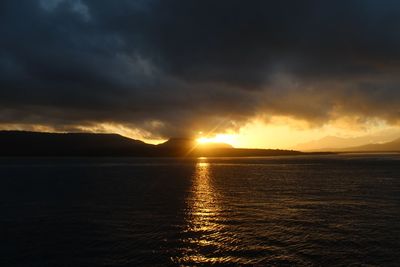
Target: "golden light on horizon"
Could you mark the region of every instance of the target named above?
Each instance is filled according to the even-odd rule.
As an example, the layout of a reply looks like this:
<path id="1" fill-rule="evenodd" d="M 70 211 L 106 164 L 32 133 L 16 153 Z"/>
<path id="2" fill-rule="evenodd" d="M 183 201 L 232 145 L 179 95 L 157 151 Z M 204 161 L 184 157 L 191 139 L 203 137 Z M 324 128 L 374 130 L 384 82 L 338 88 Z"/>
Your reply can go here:
<path id="1" fill-rule="evenodd" d="M 200 144 L 215 143 L 223 143 L 231 145 L 235 147 L 238 143 L 237 142 L 237 135 L 233 134 L 216 134 L 215 136 L 211 137 L 201 137 L 195 140 Z"/>
<path id="2" fill-rule="evenodd" d="M 348 138 L 350 143 L 346 146 L 355 146 L 370 143 L 382 143 L 392 141 L 400 136 L 400 125 L 391 125 L 384 121 L 378 119 L 365 121 L 360 120 L 356 117 L 342 117 L 324 124 L 318 125 L 307 124 L 307 122 L 284 116 L 273 116 L 267 120 L 260 118 L 256 118 L 245 123 L 236 129 L 221 129 L 222 132 L 211 131 L 203 132 L 198 132 L 195 146 L 201 147 L 208 147 L 207 144 L 220 143 L 225 143 L 237 148 L 256 148 L 279 149 L 294 149 L 298 150 L 307 149 L 307 146 L 301 145 L 310 142 L 314 142 L 315 148 L 334 148 L 331 143 L 323 141 L 323 138 L 335 137 L 344 139 Z M 157 133 L 152 134 L 144 129 L 136 128 L 133 126 L 110 122 L 108 123 L 103 123 L 84 125 L 73 125 L 67 129 L 59 129 L 48 125 L 34 124 L 0 124 L 0 130 L 9 130 L 32 131 L 55 133 L 76 132 L 101 133 L 113 133 L 155 145 L 163 143 L 168 140 L 168 136 L 161 137 L 157 137 Z M 340 143 L 336 146 L 340 149 Z"/>

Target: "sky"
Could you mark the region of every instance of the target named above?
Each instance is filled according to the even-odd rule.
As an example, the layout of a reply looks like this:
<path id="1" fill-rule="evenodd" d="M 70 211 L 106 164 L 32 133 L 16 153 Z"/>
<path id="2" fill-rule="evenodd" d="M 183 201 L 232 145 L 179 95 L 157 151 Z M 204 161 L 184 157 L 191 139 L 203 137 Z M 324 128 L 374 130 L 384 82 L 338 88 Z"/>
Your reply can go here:
<path id="1" fill-rule="evenodd" d="M 347 138 L 370 137 L 381 142 L 400 134 L 400 15 L 400 3 L 394 0 L 280 1 L 255 0 L 251 1 L 223 0 L 216 1 L 154 0 L 87 1 L 83 0 L 2 0 L 0 6 L 0 129 L 11 129 L 68 132 L 84 131 L 97 132 L 114 132 L 155 143 L 171 137 L 190 136 L 228 142 L 238 147 L 288 148 L 328 136 Z"/>

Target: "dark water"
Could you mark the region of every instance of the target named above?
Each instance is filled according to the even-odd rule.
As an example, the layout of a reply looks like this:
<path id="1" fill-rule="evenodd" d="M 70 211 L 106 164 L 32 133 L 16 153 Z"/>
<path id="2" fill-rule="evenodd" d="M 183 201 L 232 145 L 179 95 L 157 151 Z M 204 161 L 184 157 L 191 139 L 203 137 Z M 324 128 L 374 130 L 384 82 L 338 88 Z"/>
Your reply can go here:
<path id="1" fill-rule="evenodd" d="M 0 159 L 0 266 L 158 266 L 195 265 L 322 266 L 361 266 L 400 266 L 400 155 L 387 155 L 354 155 L 307 157 L 224 159 L 84 159 L 80 158 L 62 159 Z"/>

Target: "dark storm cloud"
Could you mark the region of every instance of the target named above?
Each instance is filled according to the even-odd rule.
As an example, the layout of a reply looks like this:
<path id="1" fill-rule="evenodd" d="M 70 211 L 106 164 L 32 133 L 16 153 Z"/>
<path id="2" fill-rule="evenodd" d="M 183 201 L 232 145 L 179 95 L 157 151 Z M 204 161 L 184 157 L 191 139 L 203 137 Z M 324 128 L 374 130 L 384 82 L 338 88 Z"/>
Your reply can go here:
<path id="1" fill-rule="evenodd" d="M 144 129 L 160 135 L 180 134 L 193 130 L 208 130 L 219 124 L 221 129 L 232 127 L 258 114 L 286 115 L 321 123 L 335 116 L 350 115 L 381 118 L 396 123 L 400 117 L 399 63 L 400 57 L 400 4 L 396 1 L 169 1 L 160 0 L 112 1 L 57 0 L 27 1 L 10 1 L 0 2 L 0 123 L 42 124 L 62 128 L 106 122 L 114 122 Z"/>

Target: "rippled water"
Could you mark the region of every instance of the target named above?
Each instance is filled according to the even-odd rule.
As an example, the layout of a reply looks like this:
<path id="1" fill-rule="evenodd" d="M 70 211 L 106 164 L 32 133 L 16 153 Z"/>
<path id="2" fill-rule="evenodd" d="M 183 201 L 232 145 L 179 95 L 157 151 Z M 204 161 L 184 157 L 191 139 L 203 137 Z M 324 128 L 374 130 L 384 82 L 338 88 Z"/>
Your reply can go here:
<path id="1" fill-rule="evenodd" d="M 0 266 L 130 266 L 223 265 L 334 266 L 363 265 L 400 266 L 400 158 L 399 154 L 375 155 L 347 155 L 336 156 L 263 158 L 177 159 L 85 159 L 81 158 L 59 159 L 0 159 Z"/>

